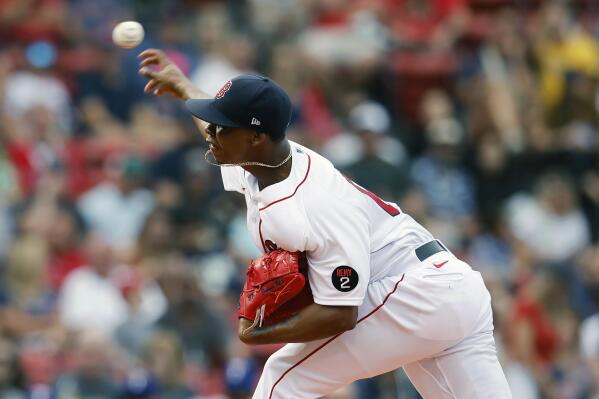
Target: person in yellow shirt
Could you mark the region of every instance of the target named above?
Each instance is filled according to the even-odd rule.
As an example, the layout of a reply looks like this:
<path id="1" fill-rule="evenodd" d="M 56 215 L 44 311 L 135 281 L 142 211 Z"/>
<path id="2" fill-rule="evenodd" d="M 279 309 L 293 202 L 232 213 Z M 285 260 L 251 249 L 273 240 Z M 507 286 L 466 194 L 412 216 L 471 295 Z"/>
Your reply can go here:
<path id="1" fill-rule="evenodd" d="M 599 42 L 590 34 L 586 32 L 570 18 L 569 12 L 562 3 L 550 2 L 541 11 L 541 29 L 534 45 L 534 51 L 539 67 L 539 85 L 540 93 L 546 112 L 551 112 L 560 103 L 567 91 L 567 82 L 566 75 L 570 72 L 581 74 L 592 79 L 599 77 Z"/>

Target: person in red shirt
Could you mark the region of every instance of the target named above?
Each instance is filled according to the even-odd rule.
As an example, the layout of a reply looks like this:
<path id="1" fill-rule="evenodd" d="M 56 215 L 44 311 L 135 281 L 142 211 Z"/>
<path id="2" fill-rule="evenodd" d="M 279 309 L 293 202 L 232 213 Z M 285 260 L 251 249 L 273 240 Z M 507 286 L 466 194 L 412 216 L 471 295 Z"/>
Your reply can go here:
<path id="1" fill-rule="evenodd" d="M 47 40 L 55 43 L 62 39 L 66 33 L 65 28 L 69 25 L 65 23 L 68 16 L 65 1 L 63 0 L 0 0 L 0 41 L 25 43 L 40 40 Z"/>
<path id="2" fill-rule="evenodd" d="M 565 291 L 555 276 L 541 273 L 532 277 L 519 288 L 514 300 L 512 307 L 503 323 L 503 332 L 506 349 L 510 358 L 530 370 L 534 378 L 538 382 L 540 391 L 548 395 L 555 390 L 552 373 L 557 366 L 559 354 L 564 344 L 563 334 L 560 328 L 561 320 L 568 308 L 567 300 Z"/>
<path id="3" fill-rule="evenodd" d="M 54 216 L 54 221 L 50 229 L 50 233 L 48 236 L 48 241 L 50 249 L 49 263 L 47 268 L 52 289 L 56 292 L 61 286 L 66 276 L 72 271 L 85 264 L 86 260 L 80 248 L 80 239 L 83 235 L 83 224 L 79 215 L 72 208 L 64 207 L 58 207 Z"/>
<path id="4" fill-rule="evenodd" d="M 389 18 L 388 23 L 392 30 L 395 38 L 402 46 L 411 47 L 415 46 L 436 49 L 446 49 L 452 46 L 463 32 L 468 21 L 468 12 L 464 0 L 385 0 Z"/>

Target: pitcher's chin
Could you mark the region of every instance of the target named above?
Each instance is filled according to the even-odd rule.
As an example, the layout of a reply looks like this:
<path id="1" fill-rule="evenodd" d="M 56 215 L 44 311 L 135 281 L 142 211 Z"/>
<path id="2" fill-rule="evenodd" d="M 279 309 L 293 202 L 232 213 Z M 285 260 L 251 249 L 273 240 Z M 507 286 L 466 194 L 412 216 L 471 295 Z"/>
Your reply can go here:
<path id="1" fill-rule="evenodd" d="M 215 153 L 214 149 L 208 149 L 205 153 L 204 155 L 205 159 L 208 163 L 216 166 L 220 166 L 222 163 L 218 158 L 216 154 Z"/>

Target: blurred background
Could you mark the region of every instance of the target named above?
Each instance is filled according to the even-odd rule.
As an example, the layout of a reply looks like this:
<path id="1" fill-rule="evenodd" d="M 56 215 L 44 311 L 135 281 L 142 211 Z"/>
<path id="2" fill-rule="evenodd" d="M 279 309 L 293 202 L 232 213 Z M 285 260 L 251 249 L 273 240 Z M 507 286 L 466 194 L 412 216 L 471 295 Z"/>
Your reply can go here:
<path id="1" fill-rule="evenodd" d="M 289 92 L 295 105 L 289 136 L 330 158 L 338 168 L 386 200 L 394 201 L 483 274 L 493 297 L 498 352 L 516 399 L 578 399 L 599 397 L 599 1 L 595 0 L 74 0 L 0 0 L 0 399 L 199 398 L 249 398 L 264 361 L 278 346 L 247 347 L 237 340 L 235 308 L 248 261 L 258 254 L 245 230 L 245 208 L 242 196 L 223 192 L 219 170 L 205 163 L 203 141 L 179 101 L 143 95 L 144 80 L 137 75 L 137 53 L 148 47 L 162 48 L 203 90 L 213 94 L 235 74 L 252 71 L 271 76 Z M 419 398 L 401 371 L 354 384 L 329 398 L 364 399 Z M 147 31 L 144 43 L 134 51 L 115 48 L 110 41 L 113 25 L 128 18 L 140 21 Z"/>

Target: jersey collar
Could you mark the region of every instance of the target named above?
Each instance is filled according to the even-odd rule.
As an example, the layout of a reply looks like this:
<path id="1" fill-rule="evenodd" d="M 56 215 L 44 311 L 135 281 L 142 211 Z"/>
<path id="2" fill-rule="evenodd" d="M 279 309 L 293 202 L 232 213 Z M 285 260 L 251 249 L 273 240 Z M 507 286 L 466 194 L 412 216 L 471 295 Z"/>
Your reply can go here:
<path id="1" fill-rule="evenodd" d="M 292 148 L 292 166 L 288 177 L 259 191 L 257 179 L 249 173 L 246 173 L 246 178 L 248 185 L 249 193 L 251 198 L 256 201 L 263 207 L 282 198 L 292 195 L 298 186 L 302 181 L 306 175 L 308 162 L 308 156 L 296 143 L 289 141 Z"/>

